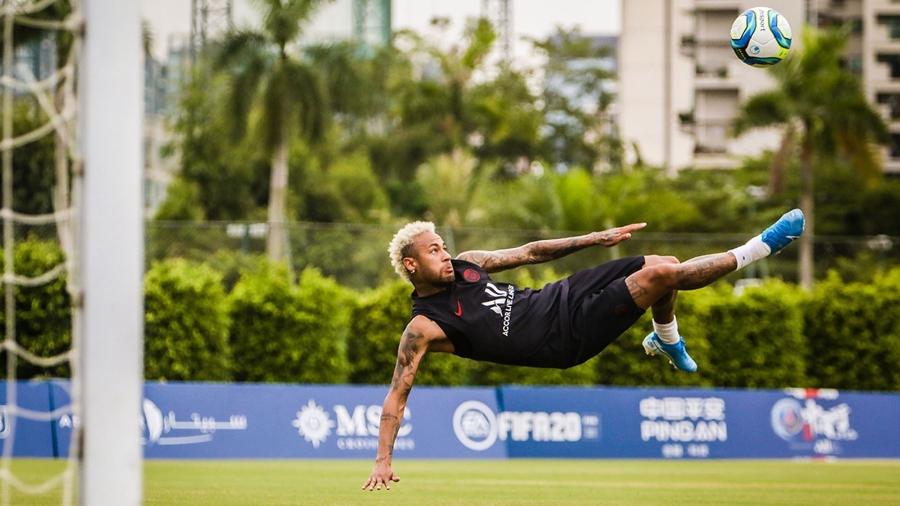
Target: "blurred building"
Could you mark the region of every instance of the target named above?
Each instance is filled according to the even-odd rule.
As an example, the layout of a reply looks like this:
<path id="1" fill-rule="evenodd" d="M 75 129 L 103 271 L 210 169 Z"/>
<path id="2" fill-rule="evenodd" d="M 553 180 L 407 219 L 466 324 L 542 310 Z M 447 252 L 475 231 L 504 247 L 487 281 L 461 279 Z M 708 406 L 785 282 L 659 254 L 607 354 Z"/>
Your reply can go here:
<path id="1" fill-rule="evenodd" d="M 889 0 L 815 0 L 810 2 L 809 22 L 823 27 L 836 26 L 851 26 L 845 60 L 848 68 L 861 76 L 865 92 L 868 98 L 882 114 L 889 127 L 891 140 L 889 145 L 884 151 L 885 172 L 900 174 L 900 3 Z"/>
<path id="2" fill-rule="evenodd" d="M 196 55 L 209 39 L 213 39 L 232 29 L 234 25 L 233 6 L 233 0 L 191 0 L 191 24 L 190 47 L 192 55 Z"/>
<path id="3" fill-rule="evenodd" d="M 303 38 L 304 43 L 323 43 L 353 39 L 373 48 L 390 42 L 391 36 L 392 4 L 391 0 L 334 0 L 322 3 L 304 29 Z M 259 9 L 254 0 L 233 0 L 234 23 L 238 26 L 258 26 L 261 20 Z"/>
<path id="4" fill-rule="evenodd" d="M 590 42 L 591 47 L 596 51 L 597 57 L 572 59 L 566 62 L 566 69 L 573 72 L 601 69 L 614 75 L 617 71 L 617 61 L 619 37 L 617 35 L 583 34 L 583 39 Z M 593 112 L 597 106 L 595 97 L 587 97 L 582 95 L 579 88 L 565 79 L 565 75 L 554 72 L 554 68 L 551 64 L 548 68 L 544 77 L 545 87 L 551 88 L 568 99 L 573 104 L 585 112 Z M 617 84 L 615 80 L 609 80 L 603 84 L 603 91 L 615 95 Z M 551 42 L 557 45 L 563 43 L 558 35 L 551 38 Z"/>
<path id="5" fill-rule="evenodd" d="M 180 164 L 177 151 L 168 149 L 174 140 L 169 123 L 173 120 L 172 115 L 177 109 L 180 91 L 190 74 L 192 58 L 191 49 L 191 38 L 186 35 L 170 37 L 166 45 L 167 52 L 163 61 L 153 57 L 152 53 L 145 54 L 144 69 L 144 133 L 143 137 L 144 155 L 144 190 L 146 215 L 152 216 L 164 201 L 167 194 L 166 190 Z"/>
<path id="6" fill-rule="evenodd" d="M 57 70 L 56 39 L 55 33 L 49 32 L 32 41 L 16 47 L 14 58 L 15 71 L 21 79 L 27 80 L 32 78 L 38 82 L 49 77 Z M 16 93 L 23 93 L 17 89 Z"/>
<path id="7" fill-rule="evenodd" d="M 485 60 L 484 70 L 487 75 L 494 77 L 502 67 L 512 63 L 514 38 L 513 33 L 513 0 L 481 0 L 481 16 L 490 21 L 496 33 L 496 40 L 489 54 Z"/>
<path id="8" fill-rule="evenodd" d="M 619 58 L 620 89 L 618 114 L 623 141 L 632 148 L 629 154 L 632 162 L 639 157 L 646 163 L 665 167 L 670 174 L 687 167 L 728 167 L 736 165 L 741 156 L 757 154 L 762 150 L 776 147 L 780 138 L 778 131 L 754 132 L 734 140 L 728 134 L 728 128 L 741 101 L 773 84 L 767 73 L 744 64 L 736 58 L 729 45 L 731 24 L 741 11 L 756 6 L 756 0 L 629 0 L 622 3 L 622 28 Z M 804 2 L 797 0 L 769 0 L 767 5 L 782 13 L 792 24 L 798 36 L 806 13 Z M 800 42 L 799 37 L 794 37 L 795 48 Z"/>
<path id="9" fill-rule="evenodd" d="M 840 4 L 848 17 L 859 20 L 862 28 L 860 48 L 864 89 L 871 102 L 876 103 L 887 121 L 891 132 L 891 142 L 886 154 L 886 171 L 900 175 L 900 3 L 888 0 L 861 0 L 840 2 L 832 0 L 827 4 Z"/>
<path id="10" fill-rule="evenodd" d="M 548 65 L 545 70 L 543 87 L 548 91 L 565 98 L 567 102 L 582 112 L 591 115 L 601 116 L 598 127 L 586 133 L 586 141 L 593 144 L 599 137 L 618 136 L 617 98 L 618 82 L 615 78 L 602 82 L 602 92 L 613 98 L 604 111 L 600 111 L 598 105 L 598 95 L 584 94 L 579 84 L 569 79 L 569 75 L 598 70 L 603 70 L 615 76 L 619 68 L 617 60 L 619 39 L 618 35 L 582 34 L 582 38 L 589 42 L 596 57 L 571 59 L 565 62 L 565 66 L 561 69 L 554 65 Z M 560 126 L 577 121 L 562 111 L 555 111 L 547 114 L 547 123 Z M 594 170 L 602 171 L 610 168 L 610 160 L 605 158 L 600 160 Z M 549 39 L 556 45 L 563 44 L 559 35 Z M 559 171 L 567 167 L 557 167 Z M 565 146 L 559 146 L 562 151 Z"/>

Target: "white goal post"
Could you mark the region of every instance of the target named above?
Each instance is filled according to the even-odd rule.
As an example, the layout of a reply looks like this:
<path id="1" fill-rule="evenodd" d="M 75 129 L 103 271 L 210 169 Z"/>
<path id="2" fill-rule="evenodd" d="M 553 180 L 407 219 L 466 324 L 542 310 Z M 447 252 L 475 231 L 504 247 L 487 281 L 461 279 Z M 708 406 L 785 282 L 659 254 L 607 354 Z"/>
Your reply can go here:
<path id="1" fill-rule="evenodd" d="M 83 436 L 80 494 L 80 504 L 95 506 L 127 506 L 140 504 L 142 487 L 142 452 L 139 429 L 143 374 L 143 294 L 142 290 L 144 229 L 143 222 L 142 157 L 143 80 L 140 5 L 136 0 L 83 0 L 85 26 L 78 85 L 81 142 L 84 165 L 79 241 L 81 250 L 79 272 L 82 287 L 81 314 L 80 385 L 73 385 L 82 399 L 80 417 Z"/>

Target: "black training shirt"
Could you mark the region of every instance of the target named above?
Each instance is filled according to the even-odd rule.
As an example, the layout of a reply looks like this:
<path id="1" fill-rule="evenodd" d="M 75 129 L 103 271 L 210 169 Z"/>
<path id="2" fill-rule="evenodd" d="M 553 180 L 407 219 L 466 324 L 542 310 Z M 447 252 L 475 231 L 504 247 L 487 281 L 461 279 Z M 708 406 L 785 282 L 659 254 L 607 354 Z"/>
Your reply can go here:
<path id="1" fill-rule="evenodd" d="M 481 267 L 468 261 L 453 259 L 454 280 L 447 290 L 422 298 L 413 293 L 412 316 L 423 315 L 436 323 L 453 343 L 457 356 L 512 365 L 538 365 L 532 357 L 551 337 L 560 334 L 560 314 L 565 310 L 567 286 L 566 281 L 548 284 L 541 289 L 520 289 L 511 284 L 493 281 Z"/>

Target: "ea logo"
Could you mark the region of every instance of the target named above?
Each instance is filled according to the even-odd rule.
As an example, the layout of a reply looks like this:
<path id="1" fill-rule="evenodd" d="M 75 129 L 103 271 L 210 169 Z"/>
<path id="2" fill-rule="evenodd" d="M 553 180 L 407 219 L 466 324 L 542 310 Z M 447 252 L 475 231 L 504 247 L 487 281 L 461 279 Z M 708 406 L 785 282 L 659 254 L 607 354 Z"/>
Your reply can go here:
<path id="1" fill-rule="evenodd" d="M 458 439 L 465 447 L 475 451 L 482 451 L 491 447 L 497 439 L 497 425 L 495 415 L 491 409 L 483 403 L 469 400 L 460 404 L 454 412 L 452 421 L 454 433 Z"/>

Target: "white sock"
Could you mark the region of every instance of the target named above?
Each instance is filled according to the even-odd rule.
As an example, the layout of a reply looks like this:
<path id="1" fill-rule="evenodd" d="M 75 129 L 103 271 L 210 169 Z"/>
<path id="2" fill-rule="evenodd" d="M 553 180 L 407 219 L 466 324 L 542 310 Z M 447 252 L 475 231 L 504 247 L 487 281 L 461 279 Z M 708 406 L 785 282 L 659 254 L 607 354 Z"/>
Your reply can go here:
<path id="1" fill-rule="evenodd" d="M 737 258 L 737 271 L 753 262 L 769 256 L 771 252 L 770 247 L 763 242 L 760 235 L 754 237 L 741 246 L 728 251 Z"/>
<path id="2" fill-rule="evenodd" d="M 661 341 L 667 344 L 675 344 L 681 339 L 678 331 L 677 322 L 674 316 L 671 322 L 663 324 L 653 321 L 653 326 L 654 330 Z"/>

